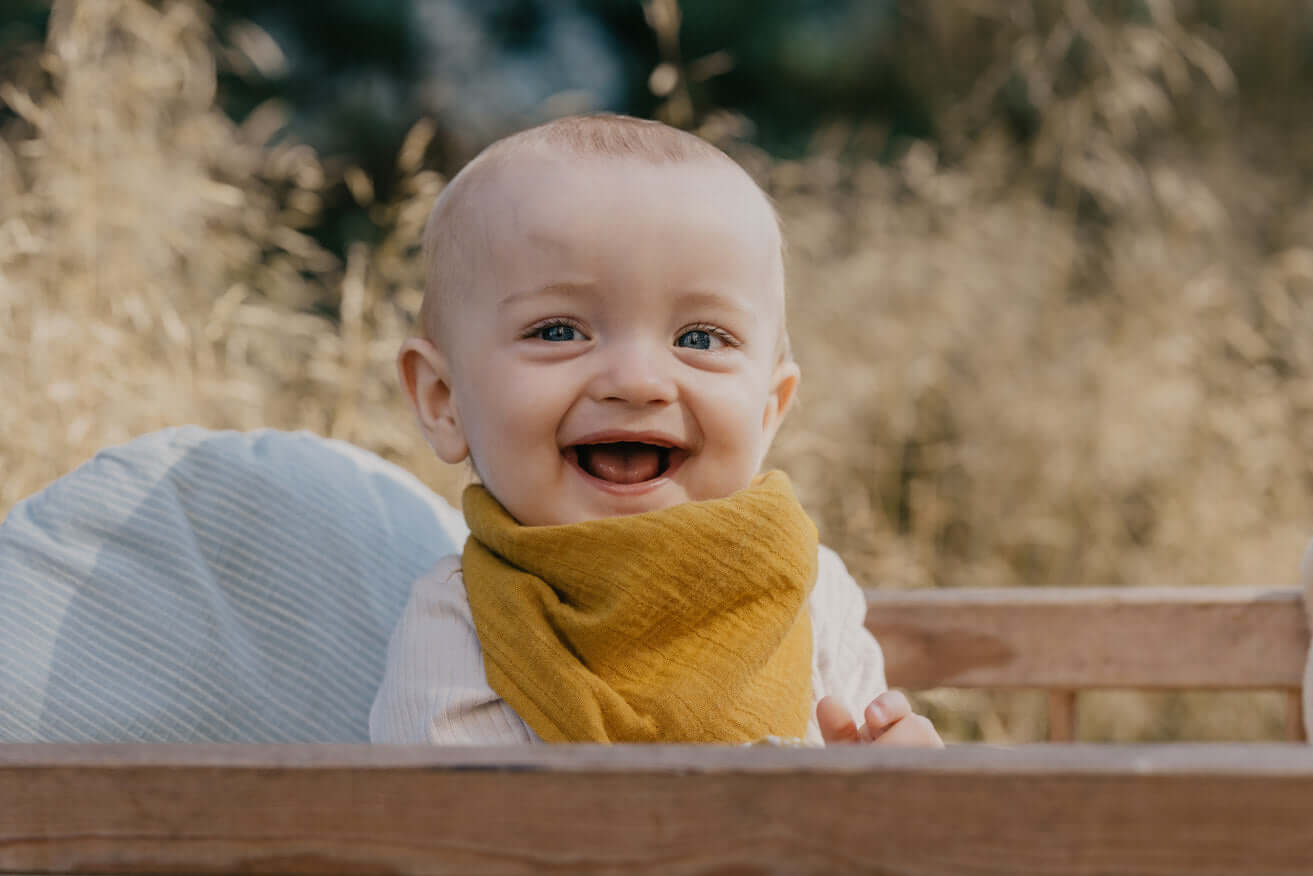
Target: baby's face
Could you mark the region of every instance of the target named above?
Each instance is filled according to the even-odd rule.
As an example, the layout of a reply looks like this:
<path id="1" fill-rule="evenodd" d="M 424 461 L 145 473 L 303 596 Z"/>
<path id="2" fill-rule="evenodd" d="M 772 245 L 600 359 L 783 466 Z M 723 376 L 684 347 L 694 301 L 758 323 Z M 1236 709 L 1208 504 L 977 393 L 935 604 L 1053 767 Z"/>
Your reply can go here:
<path id="1" fill-rule="evenodd" d="M 445 327 L 438 347 L 447 372 L 452 426 L 463 442 L 438 451 L 450 461 L 466 448 L 484 485 L 524 525 L 562 524 L 660 509 L 691 500 L 717 499 L 747 486 L 756 473 L 797 383 L 797 367 L 780 356 L 784 307 L 778 233 L 764 197 L 734 169 L 710 163 L 654 165 L 634 160 L 530 157 L 497 171 L 495 181 L 480 195 L 488 253 L 476 256 L 475 287 L 454 292 L 439 313 Z"/>

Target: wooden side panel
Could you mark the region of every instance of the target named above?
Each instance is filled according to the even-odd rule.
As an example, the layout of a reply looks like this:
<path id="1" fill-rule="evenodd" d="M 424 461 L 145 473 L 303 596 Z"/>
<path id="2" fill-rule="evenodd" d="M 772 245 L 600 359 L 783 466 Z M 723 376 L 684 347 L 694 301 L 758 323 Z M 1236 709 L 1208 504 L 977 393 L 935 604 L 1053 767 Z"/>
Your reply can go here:
<path id="1" fill-rule="evenodd" d="M 918 591 L 906 592 L 868 591 L 867 625 L 884 646 L 890 684 L 908 688 L 954 687 L 1094 689 L 1098 688 L 1299 689 L 1310 635 L 1298 589 L 1257 590 L 1188 588 L 1048 589 Z"/>
<path id="2" fill-rule="evenodd" d="M 0 872 L 522 873 L 543 870 L 576 873 L 734 873 L 1067 874 L 1150 872 L 1157 874 L 1303 873 L 1313 864 L 1313 753 L 1306 746 L 1038 746 L 1009 749 L 965 745 L 940 752 L 859 748 L 819 750 L 562 747 L 538 750 L 257 748 L 227 752 L 221 747 L 102 747 L 79 758 L 52 751 L 0 752 Z"/>

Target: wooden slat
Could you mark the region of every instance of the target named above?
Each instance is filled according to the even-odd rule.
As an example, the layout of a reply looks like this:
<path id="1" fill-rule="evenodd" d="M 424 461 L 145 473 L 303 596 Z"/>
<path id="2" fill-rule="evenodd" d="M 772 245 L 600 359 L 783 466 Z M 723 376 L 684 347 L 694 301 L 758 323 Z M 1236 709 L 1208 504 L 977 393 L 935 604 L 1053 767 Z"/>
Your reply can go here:
<path id="1" fill-rule="evenodd" d="M 1286 739 L 1293 741 L 1307 740 L 1307 729 L 1304 725 L 1302 691 L 1288 691 L 1286 699 Z"/>
<path id="2" fill-rule="evenodd" d="M 871 748 L 805 749 L 557 746 L 487 749 L 324 746 L 0 746 L 0 872 L 258 872 L 521 873 L 539 870 L 576 873 L 813 872 L 1072 874 L 1131 872 L 1208 874 L 1309 872 L 1313 852 L 1313 748 L 1277 743 L 1268 745 L 951 747 L 944 751 Z"/>
<path id="3" fill-rule="evenodd" d="M 1097 688 L 1299 689 L 1311 638 L 1298 589 L 1165 588 L 1103 589 L 1048 588 L 992 590 L 868 591 L 867 625 L 883 644 L 890 684 L 913 689 L 940 687 L 1093 689 Z"/>
<path id="4" fill-rule="evenodd" d="M 1049 742 L 1073 742 L 1076 737 L 1077 709 L 1077 696 L 1074 690 L 1051 690 L 1048 695 Z"/>

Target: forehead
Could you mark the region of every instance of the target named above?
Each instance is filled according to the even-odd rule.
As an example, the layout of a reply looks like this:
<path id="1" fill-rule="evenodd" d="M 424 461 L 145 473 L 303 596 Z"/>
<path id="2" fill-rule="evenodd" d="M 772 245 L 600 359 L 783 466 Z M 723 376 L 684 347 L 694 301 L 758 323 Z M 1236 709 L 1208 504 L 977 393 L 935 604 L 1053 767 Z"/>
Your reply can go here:
<path id="1" fill-rule="evenodd" d="M 743 171 L 729 161 L 701 160 L 660 164 L 629 158 L 557 156 L 533 156 L 503 165 L 487 187 L 484 222 L 497 242 L 523 248 L 542 256 L 585 260 L 618 254 L 609 248 L 620 247 L 626 261 L 660 261 L 667 270 L 683 265 L 691 269 L 705 269 L 737 258 L 767 268 L 778 258 L 779 234 L 775 216 L 765 196 Z"/>

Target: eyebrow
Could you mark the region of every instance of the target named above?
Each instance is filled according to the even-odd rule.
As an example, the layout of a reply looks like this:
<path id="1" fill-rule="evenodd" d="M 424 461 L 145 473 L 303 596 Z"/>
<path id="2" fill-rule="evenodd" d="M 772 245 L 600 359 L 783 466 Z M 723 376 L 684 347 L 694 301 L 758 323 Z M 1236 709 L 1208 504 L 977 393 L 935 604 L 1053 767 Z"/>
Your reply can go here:
<path id="1" fill-rule="evenodd" d="M 598 284 L 587 282 L 555 282 L 515 291 L 502 298 L 498 305 L 498 309 L 508 309 L 525 300 L 548 295 L 558 295 L 562 297 L 595 298 L 603 294 Z M 725 294 L 706 289 L 693 288 L 675 292 L 675 301 L 682 307 L 714 309 L 744 318 L 751 316 L 751 310 Z"/>
<path id="2" fill-rule="evenodd" d="M 508 308 L 526 299 L 547 295 L 559 295 L 563 297 L 596 297 L 599 293 L 597 285 L 590 282 L 555 282 L 515 291 L 502 298 L 498 304 L 499 309 Z"/>
<path id="3" fill-rule="evenodd" d="M 715 291 L 696 288 L 682 291 L 676 293 L 676 301 L 683 306 L 714 308 L 733 313 L 742 316 L 750 316 L 750 310 L 732 298 Z"/>

